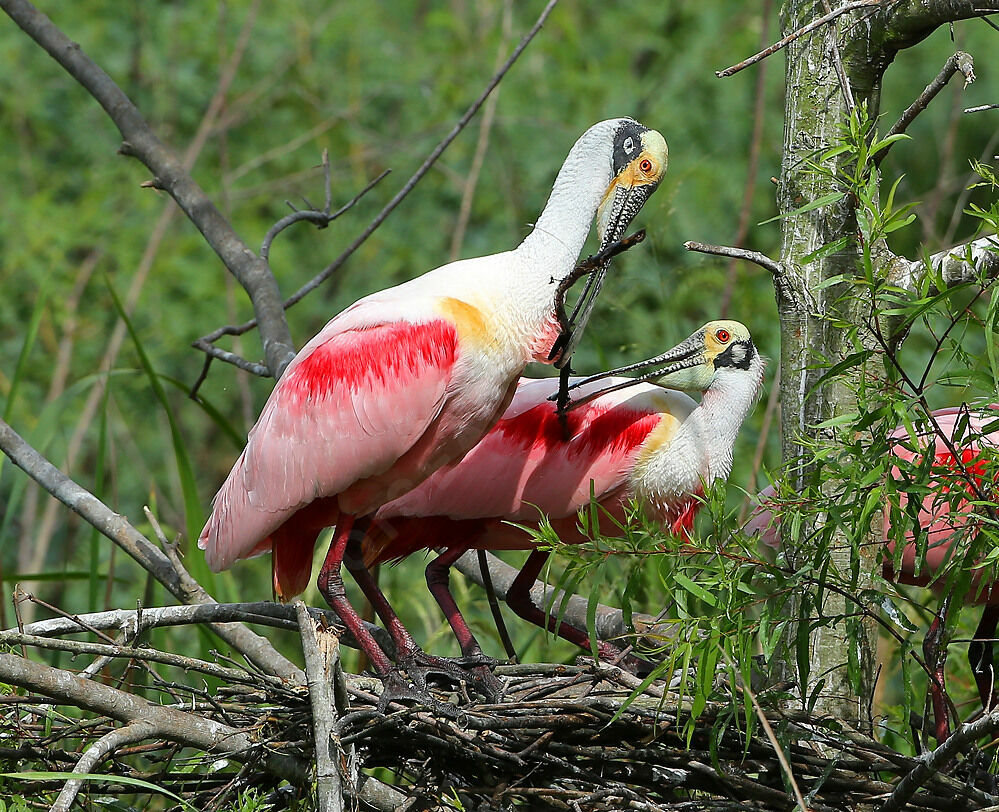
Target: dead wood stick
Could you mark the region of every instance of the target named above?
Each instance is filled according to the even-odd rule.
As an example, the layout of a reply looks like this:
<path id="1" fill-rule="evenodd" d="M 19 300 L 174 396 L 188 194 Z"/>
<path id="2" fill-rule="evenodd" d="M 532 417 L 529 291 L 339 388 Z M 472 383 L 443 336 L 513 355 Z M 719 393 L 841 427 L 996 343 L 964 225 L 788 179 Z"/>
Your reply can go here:
<path id="1" fill-rule="evenodd" d="M 333 690 L 335 667 L 339 660 L 338 641 L 335 634 L 328 630 L 323 631 L 320 639 L 316 625 L 303 601 L 297 600 L 294 605 L 299 625 L 312 713 L 312 723 L 316 764 L 317 812 L 344 812 L 343 783 L 339 767 L 341 760 L 342 749 L 336 729 L 338 717 Z"/>
<path id="2" fill-rule="evenodd" d="M 47 491 L 125 551 L 176 597 L 186 604 L 215 603 L 214 599 L 183 567 L 177 568 L 162 551 L 146 538 L 122 516 L 114 512 L 96 497 L 60 471 L 26 442 L 4 421 L 0 420 L 0 449 L 19 467 Z M 220 637 L 264 671 L 300 683 L 305 681 L 302 671 L 273 648 L 270 642 L 240 624 L 212 624 L 210 628 Z"/>
<path id="3" fill-rule="evenodd" d="M 72 772 L 76 774 L 86 775 L 92 772 L 96 766 L 121 747 L 155 737 L 158 731 L 155 725 L 145 720 L 136 720 L 101 737 L 84 751 Z M 69 812 L 83 784 L 83 779 L 77 778 L 68 780 L 51 808 L 51 812 Z"/>
<path id="4" fill-rule="evenodd" d="M 214 753 L 223 753 L 241 762 L 259 763 L 270 772 L 300 786 L 308 784 L 308 764 L 300 759 L 270 751 L 259 744 L 245 731 L 171 707 L 159 705 L 121 690 L 79 677 L 66 671 L 39 664 L 19 656 L 0 653 L 0 681 L 42 694 L 62 703 L 73 705 L 127 724 L 142 721 L 154 727 L 152 735 Z"/>

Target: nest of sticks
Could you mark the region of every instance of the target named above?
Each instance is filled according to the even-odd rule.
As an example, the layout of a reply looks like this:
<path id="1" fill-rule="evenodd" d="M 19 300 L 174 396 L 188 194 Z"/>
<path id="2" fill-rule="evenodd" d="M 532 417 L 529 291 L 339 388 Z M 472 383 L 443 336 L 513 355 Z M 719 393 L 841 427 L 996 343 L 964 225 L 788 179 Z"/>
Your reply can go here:
<path id="1" fill-rule="evenodd" d="M 153 791 L 125 782 L 143 781 L 166 792 L 168 808 L 179 797 L 201 810 L 223 809 L 253 790 L 264 808 L 289 808 L 297 800 L 332 790 L 368 809 L 550 810 L 777 809 L 979 809 L 999 805 L 994 778 L 975 743 L 999 727 L 999 715 L 986 716 L 955 731 L 946 744 L 915 759 L 837 721 L 755 705 L 756 717 L 748 735 L 742 709 L 726 702 L 707 706 L 688 730 L 690 706 L 661 681 L 645 685 L 626 670 L 582 660 L 574 665 L 529 664 L 500 666 L 495 670 L 505 687 L 505 702 L 478 705 L 460 691 L 438 695 L 450 712 L 392 704 L 384 714 L 378 708 L 381 683 L 374 677 L 345 674 L 338 669 L 336 634 L 319 622 L 303 635 L 307 680 L 281 678 L 220 656 L 210 663 L 137 643 L 81 642 L 67 636 L 82 631 L 79 618 L 63 618 L 0 634 L 0 640 L 19 652 L 0 654 L 0 682 L 21 688 L 0 696 L 0 772 L 47 769 L 53 777 L 7 779 L 6 794 L 48 797 L 53 809 L 68 809 L 81 792 L 92 800 L 109 793 Z M 73 671 L 42 664 L 44 649 L 73 653 Z M 325 673 L 311 669 L 309 639 L 312 653 L 327 651 Z M 90 773 L 86 781 L 68 780 L 65 772 Z M 326 692 L 331 700 L 326 710 L 316 699 Z M 316 738 L 331 744 L 316 750 Z"/>

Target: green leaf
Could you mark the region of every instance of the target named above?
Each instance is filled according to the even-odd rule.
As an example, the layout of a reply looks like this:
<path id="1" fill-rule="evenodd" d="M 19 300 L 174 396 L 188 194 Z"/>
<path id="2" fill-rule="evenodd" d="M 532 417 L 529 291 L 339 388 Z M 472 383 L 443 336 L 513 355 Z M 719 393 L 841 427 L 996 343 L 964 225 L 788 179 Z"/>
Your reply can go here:
<path id="1" fill-rule="evenodd" d="M 819 197 L 799 208 L 789 212 L 775 216 L 758 224 L 760 226 L 808 212 L 844 199 L 848 196 L 845 192 L 833 192 Z"/>
<path id="2" fill-rule="evenodd" d="M 198 812 L 197 808 L 178 795 L 155 784 L 139 779 L 124 776 L 106 775 L 87 773 L 79 773 L 55 771 L 51 772 L 43 771 L 27 771 L 15 773 L 0 773 L 0 778 L 7 778 L 26 781 L 67 781 L 72 780 L 104 782 L 134 787 L 166 796 L 173 800 L 192 812 Z"/>
<path id="3" fill-rule="evenodd" d="M 701 600 L 713 607 L 717 606 L 717 601 L 713 595 L 681 572 L 677 571 L 673 575 L 676 582 L 689 592 Z"/>

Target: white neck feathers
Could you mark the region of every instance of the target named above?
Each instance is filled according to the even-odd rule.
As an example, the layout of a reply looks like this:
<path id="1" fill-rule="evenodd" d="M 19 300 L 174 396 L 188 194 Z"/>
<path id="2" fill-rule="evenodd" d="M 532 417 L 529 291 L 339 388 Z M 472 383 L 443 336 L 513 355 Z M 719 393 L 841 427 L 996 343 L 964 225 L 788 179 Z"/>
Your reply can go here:
<path id="1" fill-rule="evenodd" d="M 595 125 L 585 132 L 573 146 L 556 178 L 548 201 L 531 232 L 517 250 L 527 255 L 541 254 L 551 258 L 557 257 L 568 264 L 564 273 L 570 271 L 583 247 L 596 211 L 612 179 L 613 173 L 613 144 L 614 134 L 620 125 L 620 120 L 613 119 Z"/>

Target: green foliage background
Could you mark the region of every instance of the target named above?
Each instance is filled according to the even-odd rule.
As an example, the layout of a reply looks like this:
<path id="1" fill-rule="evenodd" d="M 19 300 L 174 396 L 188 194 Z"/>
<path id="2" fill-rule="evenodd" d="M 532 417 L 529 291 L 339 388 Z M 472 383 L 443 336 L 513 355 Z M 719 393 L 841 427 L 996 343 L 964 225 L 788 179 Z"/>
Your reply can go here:
<path id="1" fill-rule="evenodd" d="M 100 381 L 109 385 L 68 473 L 143 529 L 142 505 L 151 504 L 171 536 L 201 522 L 272 384 L 216 363 L 201 393 L 233 430 L 225 433 L 182 389 L 195 381 L 204 359 L 189 343 L 219 325 L 249 318 L 249 303 L 190 223 L 174 215 L 130 313 L 135 335 L 161 382 L 184 443 L 178 455 L 167 417 L 130 338 L 106 375 L 100 365 L 118 317 L 109 288 L 125 301 L 156 223 L 174 205 L 165 195 L 139 185 L 148 178 L 139 163 L 116 155 L 118 133 L 94 101 L 7 19 L 0 19 L 0 411 L 19 432 L 61 467 L 89 391 Z M 324 232 L 302 225 L 279 236 L 270 260 L 287 295 L 336 257 L 441 140 L 543 7 L 539 1 L 511 3 L 509 32 L 504 33 L 503 3 L 292 0 L 278 5 L 79 2 L 42 4 L 58 25 L 104 67 L 138 105 L 161 138 L 181 153 L 192 141 L 245 21 L 255 15 L 250 45 L 192 173 L 253 247 L 287 209 L 284 200 L 322 199 L 321 150 L 331 155 L 335 202 L 344 202 L 386 167 L 394 171 L 358 205 Z M 778 329 L 770 276 L 758 268 L 685 253 L 684 240 L 734 243 L 749 175 L 757 81 L 763 93 L 759 148 L 744 246 L 777 255 L 780 223 L 755 226 L 775 214 L 769 177 L 778 174 L 783 114 L 783 56 L 723 81 L 713 74 L 778 37 L 773 6 L 638 0 L 627 4 L 562 4 L 503 82 L 461 257 L 501 251 L 517 243 L 545 201 L 552 179 L 571 143 L 591 122 L 629 114 L 665 133 L 671 149 L 669 175 L 636 222 L 650 231 L 646 243 L 617 262 L 574 366 L 589 372 L 661 352 L 707 320 L 726 316 L 746 322 L 764 354 L 778 356 Z M 997 34 L 978 21 L 954 27 L 956 44 L 978 56 L 981 81 L 960 93 L 956 80 L 916 122 L 882 167 L 886 179 L 903 175 L 898 200 L 921 200 L 919 226 L 895 234 L 893 249 L 911 256 L 969 237 L 975 225 L 963 217 L 971 158 L 991 159 L 998 138 L 994 112 L 962 116 L 961 108 L 995 101 L 988 61 Z M 0 469 L 0 559 L 4 590 L 0 626 L 12 626 L 10 591 L 16 582 L 70 612 L 170 599 L 65 509 L 57 508 L 51 527 L 42 521 L 48 497 L 34 498 L 9 462 Z M 288 314 L 299 346 L 335 313 L 359 297 L 446 262 L 463 188 L 475 149 L 481 114 L 403 204 L 335 277 Z M 946 29 L 898 57 L 886 78 L 883 131 L 929 81 L 955 47 Z M 423 587 L 419 560 L 383 572 L 383 582 L 406 620 L 432 651 L 451 652 L 446 626 Z M 269 596 L 269 564 L 262 559 L 215 578 L 218 599 L 254 599 Z M 762 403 L 740 434 L 732 483 L 747 488 L 764 415 Z M 460 587 L 458 596 L 490 653 L 500 654 L 481 594 Z M 514 622 L 522 657 L 571 656 L 575 653 Z M 200 515 L 184 501 L 181 474 L 186 454 L 196 475 Z M 228 346 L 252 359 L 260 354 L 253 334 Z M 765 437 L 765 466 L 779 464 L 777 432 Z M 934 405 L 957 402 L 975 392 L 934 390 Z M 201 556 L 185 536 L 188 565 L 197 573 Z M 932 345 L 916 335 L 906 348 L 916 356 Z M 38 568 L 29 565 L 45 538 L 52 539 Z M 656 612 L 663 595 L 650 588 L 646 611 Z M 602 579 L 606 602 L 615 603 L 614 579 Z M 60 353 L 69 361 L 64 380 L 56 378 Z M 298 641 L 291 636 L 277 644 L 294 653 Z"/>

